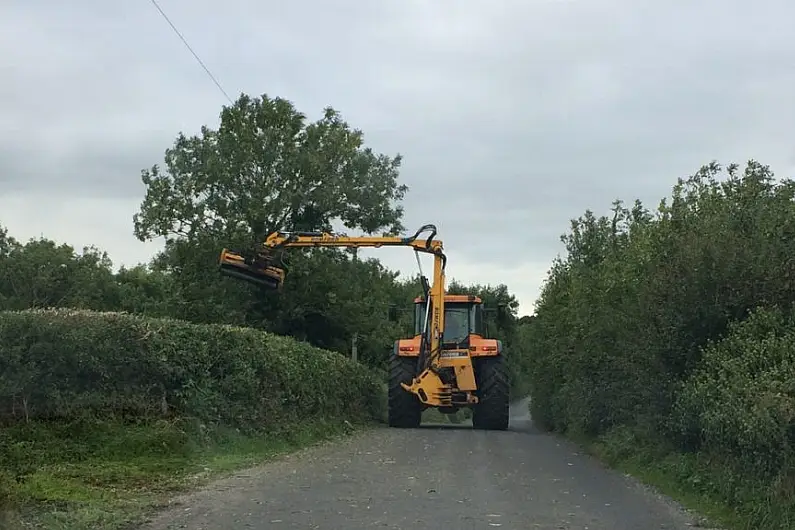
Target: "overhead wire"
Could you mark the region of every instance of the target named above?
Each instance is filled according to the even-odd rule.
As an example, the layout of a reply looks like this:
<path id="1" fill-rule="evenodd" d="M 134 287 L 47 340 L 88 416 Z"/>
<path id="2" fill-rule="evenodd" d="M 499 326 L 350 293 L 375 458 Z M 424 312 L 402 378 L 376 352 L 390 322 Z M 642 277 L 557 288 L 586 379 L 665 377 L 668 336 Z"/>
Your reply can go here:
<path id="1" fill-rule="evenodd" d="M 167 15 L 156 0 L 150 0 L 163 18 L 169 25 L 185 46 L 204 70 L 208 76 L 219 90 L 229 102 L 231 104 L 233 104 L 233 100 L 224 89 L 214 74 L 210 70 L 190 45 L 186 39 Z"/>

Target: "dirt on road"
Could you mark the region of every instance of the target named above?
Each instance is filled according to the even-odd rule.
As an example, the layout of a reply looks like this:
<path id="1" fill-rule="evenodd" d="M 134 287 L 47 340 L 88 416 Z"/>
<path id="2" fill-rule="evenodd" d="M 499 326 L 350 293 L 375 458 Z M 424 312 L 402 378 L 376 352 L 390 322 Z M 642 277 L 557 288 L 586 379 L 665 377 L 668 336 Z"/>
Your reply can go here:
<path id="1" fill-rule="evenodd" d="M 171 507 L 155 517 L 140 530 L 190 529 L 195 530 L 269 529 L 336 530 L 379 529 L 538 530 L 691 530 L 698 523 L 676 504 L 620 474 L 607 469 L 569 443 L 534 429 L 528 414 L 526 399 L 512 406 L 511 430 L 502 432 L 473 431 L 470 424 L 427 426 L 412 430 L 382 428 L 367 432 L 335 444 L 309 449 L 217 482 L 202 491 L 176 499 Z"/>

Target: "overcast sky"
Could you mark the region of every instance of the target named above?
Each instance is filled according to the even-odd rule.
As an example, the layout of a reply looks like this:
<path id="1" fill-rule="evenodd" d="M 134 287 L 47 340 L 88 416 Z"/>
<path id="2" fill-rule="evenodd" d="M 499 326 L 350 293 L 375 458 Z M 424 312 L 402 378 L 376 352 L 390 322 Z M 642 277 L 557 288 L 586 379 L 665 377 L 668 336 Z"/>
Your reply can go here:
<path id="1" fill-rule="evenodd" d="M 506 283 L 529 314 L 552 259 L 563 249 L 558 237 L 587 207 L 605 214 L 614 198 L 641 199 L 654 207 L 676 181 L 711 160 L 743 162 L 751 157 L 770 165 L 779 176 L 791 177 L 795 163 L 795 5 L 784 0 L 669 2 L 633 0 L 382 0 L 376 1 L 160 0 L 161 6 L 233 99 L 241 92 L 287 97 L 314 120 L 327 104 L 337 108 L 377 151 L 405 156 L 401 179 L 411 188 L 405 200 L 407 228 L 435 222 L 450 254 L 448 275 L 466 282 Z M 144 195 L 139 170 L 159 162 L 179 131 L 195 133 L 203 123 L 215 127 L 225 99 L 149 0 L 104 1 L 4 0 L 0 12 L 0 219 L 18 239 L 44 236 L 78 246 L 94 244 L 108 251 L 118 265 L 148 260 L 160 245 L 139 243 L 132 234 L 132 218 Z M 392 267 L 412 274 L 416 269 L 413 254 L 400 248 L 371 252 Z"/>

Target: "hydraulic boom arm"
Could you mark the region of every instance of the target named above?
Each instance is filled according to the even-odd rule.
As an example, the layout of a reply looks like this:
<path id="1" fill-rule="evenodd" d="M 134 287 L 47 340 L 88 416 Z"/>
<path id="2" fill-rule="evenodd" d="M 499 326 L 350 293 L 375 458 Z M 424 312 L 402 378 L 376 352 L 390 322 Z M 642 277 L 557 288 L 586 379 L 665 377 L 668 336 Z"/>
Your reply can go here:
<path id="1" fill-rule="evenodd" d="M 441 351 L 445 310 L 444 304 L 446 259 L 442 241 L 434 239 L 438 229 L 429 223 L 420 228 L 414 235 L 406 237 L 386 236 L 356 236 L 352 237 L 322 232 L 272 232 L 253 256 L 224 249 L 220 257 L 220 269 L 222 274 L 272 289 L 280 289 L 284 281 L 285 273 L 283 266 L 274 265 L 274 252 L 285 248 L 336 247 L 355 248 L 370 247 L 374 248 L 399 246 L 412 248 L 417 252 L 432 254 L 434 259 L 433 283 L 429 286 L 426 278 L 422 278 L 428 316 L 422 338 L 420 361 L 422 369 L 411 385 L 403 385 L 406 390 L 418 394 L 422 393 L 428 398 L 445 391 L 445 386 L 437 372 L 439 356 Z M 419 239 L 424 232 L 431 232 L 427 238 Z"/>

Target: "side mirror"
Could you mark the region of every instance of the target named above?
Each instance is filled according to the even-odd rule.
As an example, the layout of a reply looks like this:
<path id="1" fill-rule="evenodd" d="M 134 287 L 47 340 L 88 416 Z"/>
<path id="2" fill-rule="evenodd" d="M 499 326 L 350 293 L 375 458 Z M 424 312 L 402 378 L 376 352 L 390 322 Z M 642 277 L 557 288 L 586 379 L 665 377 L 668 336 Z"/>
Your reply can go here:
<path id="1" fill-rule="evenodd" d="M 396 305 L 390 305 L 388 309 L 388 317 L 389 321 L 393 322 L 397 322 L 399 320 L 398 315 L 398 309 Z"/>

